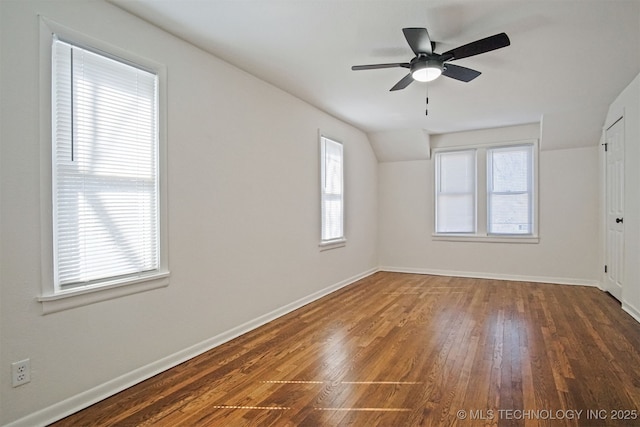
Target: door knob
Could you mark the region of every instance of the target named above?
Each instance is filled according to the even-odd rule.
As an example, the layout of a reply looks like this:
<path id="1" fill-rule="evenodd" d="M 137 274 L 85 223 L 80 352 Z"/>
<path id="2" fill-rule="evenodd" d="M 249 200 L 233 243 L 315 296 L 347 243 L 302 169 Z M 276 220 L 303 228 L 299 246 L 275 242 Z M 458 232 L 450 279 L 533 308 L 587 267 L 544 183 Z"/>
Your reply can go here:
<path id="1" fill-rule="evenodd" d="M 616 218 L 616 223 L 623 223 L 623 218 Z"/>

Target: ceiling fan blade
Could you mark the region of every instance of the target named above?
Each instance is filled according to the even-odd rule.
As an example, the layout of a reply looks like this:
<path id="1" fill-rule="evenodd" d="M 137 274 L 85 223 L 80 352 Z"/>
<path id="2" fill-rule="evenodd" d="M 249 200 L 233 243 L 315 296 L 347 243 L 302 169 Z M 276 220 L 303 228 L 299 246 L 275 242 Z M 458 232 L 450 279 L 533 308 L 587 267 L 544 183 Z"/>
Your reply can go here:
<path id="1" fill-rule="evenodd" d="M 406 68 L 410 68 L 410 64 L 408 63 L 388 63 L 384 64 L 361 65 L 352 66 L 351 69 L 355 71 L 358 70 L 366 70 L 377 69 L 392 68 L 401 67 Z"/>
<path id="2" fill-rule="evenodd" d="M 403 89 L 413 82 L 413 78 L 411 74 L 412 73 L 409 73 L 391 88 L 390 91 L 394 91 Z"/>
<path id="3" fill-rule="evenodd" d="M 406 39 L 413 52 L 417 55 L 421 53 L 432 54 L 432 43 L 426 28 L 403 28 L 403 32 Z"/>
<path id="4" fill-rule="evenodd" d="M 508 37 L 505 33 L 501 33 L 482 39 L 478 40 L 443 53 L 442 55 L 447 61 L 451 60 L 455 60 L 480 54 L 508 46 L 510 45 L 510 41 Z"/>
<path id="5" fill-rule="evenodd" d="M 468 68 L 448 63 L 444 65 L 444 69 L 442 75 L 464 82 L 468 82 L 474 79 L 479 76 L 481 72 Z"/>

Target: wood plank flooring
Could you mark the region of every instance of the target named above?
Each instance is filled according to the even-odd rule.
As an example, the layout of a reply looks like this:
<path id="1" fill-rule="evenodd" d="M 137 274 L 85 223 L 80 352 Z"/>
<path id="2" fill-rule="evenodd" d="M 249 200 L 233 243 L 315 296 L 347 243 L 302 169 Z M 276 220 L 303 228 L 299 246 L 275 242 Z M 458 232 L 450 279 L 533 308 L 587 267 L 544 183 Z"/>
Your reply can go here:
<path id="1" fill-rule="evenodd" d="M 483 426 L 640 426 L 640 325 L 621 309 L 619 303 L 597 288 L 379 272 L 65 419 L 53 425 L 57 426 Z"/>

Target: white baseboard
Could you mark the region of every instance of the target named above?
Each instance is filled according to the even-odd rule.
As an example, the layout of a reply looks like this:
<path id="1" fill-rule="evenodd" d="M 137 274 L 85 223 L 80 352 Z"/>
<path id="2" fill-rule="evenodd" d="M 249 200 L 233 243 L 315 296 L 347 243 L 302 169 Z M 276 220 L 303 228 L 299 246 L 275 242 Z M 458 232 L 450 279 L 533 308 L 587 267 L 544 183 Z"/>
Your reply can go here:
<path id="1" fill-rule="evenodd" d="M 61 419 L 128 388 L 182 363 L 286 314 L 370 275 L 378 271 L 376 267 L 327 287 L 231 329 L 199 343 L 114 379 L 60 402 L 5 425 L 5 427 L 24 427 L 45 426 Z"/>
<path id="2" fill-rule="evenodd" d="M 639 310 L 627 302 L 623 299 L 622 304 L 622 309 L 630 315 L 638 322 L 640 323 L 640 310 Z"/>
<path id="3" fill-rule="evenodd" d="M 589 280 L 581 279 L 538 276 L 530 276 L 474 272 L 467 272 L 444 270 L 415 268 L 407 267 L 402 267 L 380 266 L 378 270 L 383 271 L 405 273 L 423 274 L 430 275 L 473 278 L 503 280 L 526 282 L 544 283 L 568 285 L 576 285 L 600 287 L 599 281 L 593 280 Z"/>

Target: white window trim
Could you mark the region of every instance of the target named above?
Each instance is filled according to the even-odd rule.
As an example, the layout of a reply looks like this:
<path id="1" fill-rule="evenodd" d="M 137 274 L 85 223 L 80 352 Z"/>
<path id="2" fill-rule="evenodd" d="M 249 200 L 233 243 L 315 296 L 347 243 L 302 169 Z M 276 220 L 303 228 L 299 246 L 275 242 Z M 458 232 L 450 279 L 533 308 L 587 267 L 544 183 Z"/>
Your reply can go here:
<path id="1" fill-rule="evenodd" d="M 346 246 L 346 238 L 342 238 L 336 239 L 323 241 L 319 243 L 320 251 L 323 251 L 342 247 Z"/>
<path id="2" fill-rule="evenodd" d="M 321 214 L 320 223 L 320 239 L 319 248 L 321 252 L 346 246 L 346 200 L 344 196 L 345 192 L 345 161 L 344 144 L 338 141 L 337 139 L 327 135 L 318 130 L 318 153 L 320 160 L 319 176 L 320 200 L 321 205 L 320 210 Z M 324 138 L 343 146 L 342 159 L 342 219 L 343 235 L 339 238 L 324 240 L 322 238 L 322 202 L 322 190 L 323 192 L 322 183 L 322 139 Z"/>
<path id="3" fill-rule="evenodd" d="M 170 273 L 168 247 L 167 168 L 166 93 L 167 70 L 164 65 L 101 41 L 40 16 L 39 22 L 40 30 L 40 176 L 41 232 L 41 291 L 37 299 L 42 305 L 43 315 L 85 305 L 168 286 Z M 52 110 L 51 104 L 52 74 L 51 65 L 52 57 L 51 48 L 54 34 L 80 45 L 89 46 L 94 49 L 150 69 L 157 73 L 159 93 L 158 107 L 159 157 L 159 167 L 160 269 L 152 273 L 105 281 L 93 286 L 87 286 L 58 291 L 54 284 L 52 196 L 52 126 L 51 122 Z"/>
<path id="4" fill-rule="evenodd" d="M 474 242 L 497 243 L 524 243 L 535 244 L 539 243 L 539 237 L 528 235 L 524 236 L 520 235 L 502 235 L 498 236 L 494 235 L 464 234 L 448 234 L 438 233 L 440 234 L 432 233 L 432 241 L 443 241 Z"/>
<path id="5" fill-rule="evenodd" d="M 432 225 L 433 229 L 432 236 L 433 241 L 504 243 L 514 243 L 535 244 L 539 243 L 538 226 L 539 222 L 539 196 L 538 192 L 539 170 L 538 163 L 539 143 L 537 139 L 522 140 L 501 142 L 451 147 L 452 148 L 441 147 L 433 150 L 434 154 L 440 152 L 447 152 L 459 150 L 477 149 L 476 166 L 476 221 L 477 227 L 475 233 L 439 233 L 435 232 L 436 207 L 435 202 L 435 184 L 433 190 L 432 208 L 434 221 Z M 488 195 L 487 188 L 487 166 L 486 151 L 490 148 L 499 148 L 522 145 L 533 145 L 533 157 L 532 161 L 533 175 L 532 183 L 533 187 L 532 201 L 534 206 L 532 212 L 533 218 L 532 225 L 533 229 L 531 234 L 522 235 L 492 234 L 487 233 L 488 206 L 487 199 Z M 434 164 L 434 184 L 436 181 L 436 169 Z M 435 154 L 431 157 L 435 160 Z"/>

